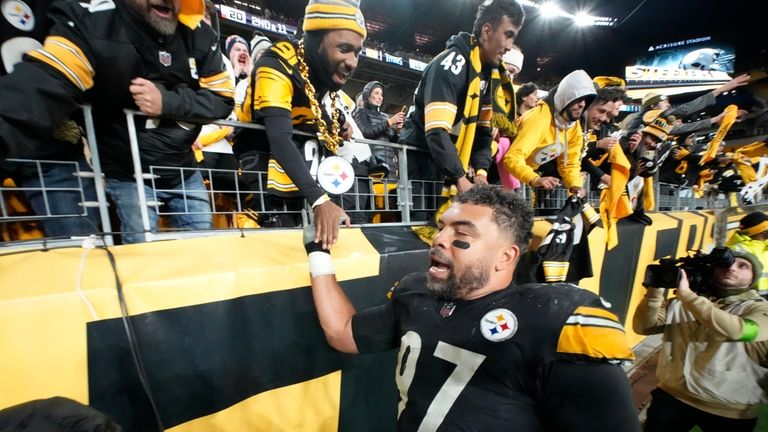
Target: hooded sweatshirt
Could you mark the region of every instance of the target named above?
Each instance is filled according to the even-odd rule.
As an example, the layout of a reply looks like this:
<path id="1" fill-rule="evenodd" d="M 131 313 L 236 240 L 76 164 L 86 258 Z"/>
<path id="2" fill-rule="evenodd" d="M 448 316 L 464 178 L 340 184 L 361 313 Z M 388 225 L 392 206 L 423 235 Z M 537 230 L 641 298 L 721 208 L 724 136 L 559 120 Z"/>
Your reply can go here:
<path id="1" fill-rule="evenodd" d="M 590 77 L 582 70 L 577 70 L 567 75 L 551 92 L 547 97 L 539 102 L 536 107 L 523 114 L 518 129 L 518 134 L 504 157 L 504 165 L 508 171 L 522 182 L 529 184 L 540 177 L 535 171 L 541 165 L 556 158 L 558 170 L 567 188 L 582 186 L 583 182 L 580 174 L 581 162 L 581 153 L 584 141 L 583 132 L 578 119 L 572 120 L 568 118 L 566 108 L 575 101 L 585 97 L 587 107 L 596 93 Z"/>

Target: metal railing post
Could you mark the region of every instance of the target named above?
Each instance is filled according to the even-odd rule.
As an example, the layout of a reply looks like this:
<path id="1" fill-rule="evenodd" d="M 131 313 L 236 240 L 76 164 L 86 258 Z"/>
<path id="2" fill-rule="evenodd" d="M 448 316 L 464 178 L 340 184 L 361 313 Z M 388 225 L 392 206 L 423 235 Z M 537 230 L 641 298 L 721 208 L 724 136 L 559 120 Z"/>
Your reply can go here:
<path id="1" fill-rule="evenodd" d="M 108 203 L 105 188 L 105 178 L 102 172 L 92 112 L 92 107 L 89 105 L 83 105 L 83 110 L 86 133 L 91 160 L 91 165 L 94 175 L 94 185 L 99 206 L 99 213 L 102 229 L 105 233 L 111 233 L 112 229 L 108 209 Z M 105 234 L 104 241 L 109 247 L 114 244 L 112 234 Z"/>
<path id="2" fill-rule="evenodd" d="M 402 222 L 407 223 L 411 223 L 411 209 L 413 204 L 410 181 L 408 174 L 408 160 L 407 149 L 401 146 L 398 150 L 399 160 L 398 158 L 399 170 L 399 181 L 398 185 L 399 195 L 398 203 L 400 208 Z"/>
<path id="3" fill-rule="evenodd" d="M 142 170 L 136 129 L 134 116 L 134 112 L 130 110 L 124 110 L 126 117 L 129 136 L 129 141 L 134 171 L 134 177 L 136 182 L 142 225 L 145 232 L 145 241 L 151 241 L 151 235 L 149 235 L 151 230 L 144 184 L 144 176 Z"/>

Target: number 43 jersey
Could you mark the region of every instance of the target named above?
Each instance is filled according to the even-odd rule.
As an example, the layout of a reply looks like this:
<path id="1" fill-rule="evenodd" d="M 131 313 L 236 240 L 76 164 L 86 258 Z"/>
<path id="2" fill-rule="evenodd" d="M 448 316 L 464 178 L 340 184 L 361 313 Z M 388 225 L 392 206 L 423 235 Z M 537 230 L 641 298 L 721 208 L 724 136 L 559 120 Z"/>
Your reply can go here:
<path id="1" fill-rule="evenodd" d="M 426 288 L 426 274 L 420 273 L 408 276 L 392 289 L 389 303 L 358 313 L 353 319 L 353 333 L 359 353 L 378 352 L 400 347 L 395 377 L 400 394 L 398 410 L 398 429 L 402 431 L 608 431 L 640 431 L 626 376 L 619 364 L 633 359 L 622 325 L 599 296 L 570 284 L 532 284 L 510 287 L 474 300 L 448 302 L 436 299 Z"/>

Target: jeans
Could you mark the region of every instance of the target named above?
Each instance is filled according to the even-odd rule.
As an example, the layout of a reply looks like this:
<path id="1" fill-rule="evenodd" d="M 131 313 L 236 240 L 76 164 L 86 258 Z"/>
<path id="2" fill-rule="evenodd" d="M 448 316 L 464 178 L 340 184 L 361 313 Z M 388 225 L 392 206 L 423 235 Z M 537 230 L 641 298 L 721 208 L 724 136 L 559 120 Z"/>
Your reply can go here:
<path id="1" fill-rule="evenodd" d="M 39 172 L 36 164 L 24 162 L 19 164 L 14 177 L 21 188 L 40 188 L 40 190 L 26 190 L 25 194 L 36 215 L 45 216 L 41 221 L 45 234 L 49 237 L 66 237 L 100 232 L 98 210 L 94 208 L 82 207 L 82 201 L 97 201 L 93 178 L 79 178 L 75 175 L 77 171 L 90 171 L 89 167 L 83 156 L 76 161 L 69 163 L 57 163 L 41 162 Z"/>
<path id="2" fill-rule="evenodd" d="M 202 176 L 198 171 L 179 184 L 166 190 L 158 191 L 144 184 L 144 190 L 148 201 L 160 201 L 164 202 L 163 213 L 175 213 L 170 215 L 171 226 L 175 228 L 196 230 L 212 228 L 211 211 L 208 198 L 208 193 L 203 182 Z M 116 210 L 121 222 L 122 243 L 126 244 L 146 241 L 144 228 L 142 222 L 136 183 L 132 181 L 124 181 L 113 179 L 106 179 L 106 189 L 112 200 L 116 205 Z M 158 222 L 158 207 L 148 205 L 149 227 L 150 232 L 157 232 Z"/>

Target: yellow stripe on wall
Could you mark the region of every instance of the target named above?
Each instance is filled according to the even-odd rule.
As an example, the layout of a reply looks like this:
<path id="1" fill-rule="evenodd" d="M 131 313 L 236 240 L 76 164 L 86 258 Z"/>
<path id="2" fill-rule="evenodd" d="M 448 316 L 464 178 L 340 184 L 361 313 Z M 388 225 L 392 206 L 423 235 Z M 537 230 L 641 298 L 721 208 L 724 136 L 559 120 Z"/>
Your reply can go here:
<path id="1" fill-rule="evenodd" d="M 254 396 L 214 414 L 192 420 L 181 425 L 168 429 L 168 432 L 247 431 L 252 432 L 299 431 L 334 432 L 338 430 L 342 371 L 337 371 L 322 377 L 262 393 Z"/>
<path id="2" fill-rule="evenodd" d="M 120 316 L 113 273 L 104 251 L 94 249 L 87 254 L 81 285 L 83 298 L 77 292 L 78 273 L 84 250 L 74 248 L 0 256 L 0 336 L 0 409 L 30 400 L 58 395 L 88 403 L 88 385 L 86 323 Z M 310 285 L 307 260 L 301 230 L 285 230 L 233 235 L 118 246 L 112 248 L 131 315 L 233 299 L 245 296 L 292 289 Z M 339 281 L 375 276 L 379 273 L 379 255 L 359 229 L 341 228 L 339 243 L 333 246 L 334 263 Z M 88 303 L 92 305 L 96 317 L 90 314 Z"/>

